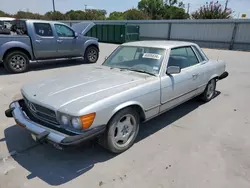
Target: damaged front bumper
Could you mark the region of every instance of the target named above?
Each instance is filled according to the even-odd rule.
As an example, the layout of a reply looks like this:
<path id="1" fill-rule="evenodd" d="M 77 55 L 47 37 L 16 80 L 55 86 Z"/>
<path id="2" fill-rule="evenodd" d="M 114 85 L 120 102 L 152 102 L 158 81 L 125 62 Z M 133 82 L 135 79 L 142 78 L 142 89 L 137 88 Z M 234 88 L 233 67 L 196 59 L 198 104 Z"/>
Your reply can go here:
<path id="1" fill-rule="evenodd" d="M 15 101 L 11 103 L 9 109 L 5 111 L 5 115 L 10 118 L 12 118 L 13 117 L 17 124 L 18 125 L 24 128 L 29 131 L 32 135 L 33 138 L 37 141 L 42 141 L 46 140 L 58 147 L 63 146 L 75 145 L 91 139 L 96 137 L 100 135 L 105 131 L 106 127 L 106 125 L 101 125 L 91 129 L 85 131 L 80 134 L 66 134 L 59 131 L 45 126 L 34 121 L 29 118 L 27 114 L 20 104 L 21 99 L 20 101 Z"/>

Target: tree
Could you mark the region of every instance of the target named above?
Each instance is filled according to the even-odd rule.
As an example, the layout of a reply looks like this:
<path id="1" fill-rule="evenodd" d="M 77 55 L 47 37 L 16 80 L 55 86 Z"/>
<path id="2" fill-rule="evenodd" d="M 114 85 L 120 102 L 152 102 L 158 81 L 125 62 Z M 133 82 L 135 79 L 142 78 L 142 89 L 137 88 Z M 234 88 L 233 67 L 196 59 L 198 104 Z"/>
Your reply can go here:
<path id="1" fill-rule="evenodd" d="M 86 15 L 84 11 L 80 10 L 74 11 L 75 10 L 71 10 L 65 13 L 66 20 L 67 19 L 68 20 L 84 20 L 86 19 Z"/>
<path id="2" fill-rule="evenodd" d="M 165 0 L 165 4 L 171 6 L 175 6 L 173 5 L 177 4 L 178 1 L 176 0 Z"/>
<path id="3" fill-rule="evenodd" d="M 9 17 L 12 16 L 8 14 L 0 10 L 0 17 Z"/>
<path id="4" fill-rule="evenodd" d="M 214 3 L 212 0 L 209 4 L 207 3 L 203 6 L 198 9 L 198 10 L 191 14 L 191 17 L 194 19 L 228 19 L 232 18 L 232 10 L 228 8 L 223 8 L 222 6 L 218 1 Z"/>
<path id="5" fill-rule="evenodd" d="M 138 4 L 138 9 L 140 10 L 151 17 L 153 19 L 186 19 L 190 16 L 189 15 L 185 13 L 184 6 L 183 2 L 176 0 L 164 0 L 166 1 L 160 0 L 141 0 Z"/>
<path id="6" fill-rule="evenodd" d="M 189 18 L 189 13 L 188 15 L 185 11 L 185 9 L 174 6 L 168 6 L 166 5 L 163 12 L 163 19 L 185 19 Z"/>
<path id="7" fill-rule="evenodd" d="M 123 12 L 119 12 L 115 11 L 111 13 L 110 14 L 108 20 L 124 20 L 124 13 Z"/>
<path id="8" fill-rule="evenodd" d="M 138 9 L 140 10 L 149 16 L 153 19 L 162 19 L 162 12 L 164 5 L 164 4 L 163 0 L 141 0 L 138 4 Z"/>
<path id="9" fill-rule="evenodd" d="M 106 10 L 99 10 L 91 9 L 87 9 L 85 12 L 85 17 L 86 15 L 85 19 L 88 20 L 105 20 L 106 18 L 106 14 L 107 14 Z"/>
<path id="10" fill-rule="evenodd" d="M 37 13 L 28 12 L 27 10 L 27 12 L 23 11 L 19 11 L 13 16 L 16 18 L 31 19 L 43 19 L 43 15 L 41 15 Z"/>
<path id="11" fill-rule="evenodd" d="M 44 15 L 44 19 L 51 20 L 65 20 L 66 19 L 65 15 L 58 11 L 53 12 L 51 11 L 49 12 L 48 12 Z"/>
<path id="12" fill-rule="evenodd" d="M 131 9 L 124 12 L 124 18 L 127 20 L 145 20 L 149 19 L 148 15 L 139 10 L 135 9 Z"/>

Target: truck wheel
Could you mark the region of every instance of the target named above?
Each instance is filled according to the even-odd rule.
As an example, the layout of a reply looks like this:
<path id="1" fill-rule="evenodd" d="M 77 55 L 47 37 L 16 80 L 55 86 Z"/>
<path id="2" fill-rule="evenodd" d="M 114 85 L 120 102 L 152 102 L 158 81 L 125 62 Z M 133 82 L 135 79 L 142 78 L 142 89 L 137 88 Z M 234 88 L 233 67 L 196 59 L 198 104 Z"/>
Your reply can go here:
<path id="1" fill-rule="evenodd" d="M 201 96 L 201 98 L 204 102 L 208 102 L 213 99 L 214 95 L 215 95 L 216 87 L 216 81 L 217 80 L 213 79 L 209 81 L 204 92 Z"/>
<path id="2" fill-rule="evenodd" d="M 13 51 L 8 54 L 4 60 L 4 66 L 7 71 L 11 73 L 22 73 L 27 71 L 28 69 L 29 64 L 29 60 L 28 56 L 24 53 L 20 51 Z"/>
<path id="3" fill-rule="evenodd" d="M 101 143 L 100 144 L 104 146 L 107 149 L 114 153 L 121 153 L 125 151 L 131 147 L 134 143 L 139 131 L 140 118 L 137 112 L 131 108 L 125 108 L 117 113 L 111 120 L 107 125 L 107 129 L 105 133 L 101 139 Z"/>
<path id="4" fill-rule="evenodd" d="M 84 61 L 88 63 L 96 63 L 99 57 L 99 51 L 97 47 L 93 46 L 89 46 L 86 50 L 84 57 Z"/>

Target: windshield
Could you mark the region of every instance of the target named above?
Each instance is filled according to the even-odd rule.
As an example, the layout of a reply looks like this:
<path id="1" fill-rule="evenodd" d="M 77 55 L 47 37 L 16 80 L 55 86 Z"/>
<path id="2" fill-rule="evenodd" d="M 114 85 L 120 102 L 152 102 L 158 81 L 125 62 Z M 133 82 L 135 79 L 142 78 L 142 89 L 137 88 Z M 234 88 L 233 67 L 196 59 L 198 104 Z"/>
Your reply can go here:
<path id="1" fill-rule="evenodd" d="M 119 46 L 111 55 L 102 65 L 114 68 L 126 69 L 134 71 L 143 72 L 155 75 L 159 73 L 162 61 L 164 57 L 165 51 L 165 49 L 159 48 L 148 47 L 126 46 Z"/>

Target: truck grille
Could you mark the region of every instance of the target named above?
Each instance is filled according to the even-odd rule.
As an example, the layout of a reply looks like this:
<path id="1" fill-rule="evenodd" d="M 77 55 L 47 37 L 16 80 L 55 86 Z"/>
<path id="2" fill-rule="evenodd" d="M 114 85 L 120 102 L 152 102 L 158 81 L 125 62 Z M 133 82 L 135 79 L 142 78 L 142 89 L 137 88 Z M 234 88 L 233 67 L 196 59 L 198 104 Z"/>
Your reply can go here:
<path id="1" fill-rule="evenodd" d="M 42 121 L 56 125 L 60 125 L 59 124 L 57 120 L 55 111 L 52 110 L 42 106 L 29 101 L 30 100 L 26 100 L 28 99 L 24 97 L 25 104 L 28 109 L 32 114 L 33 116 Z"/>

